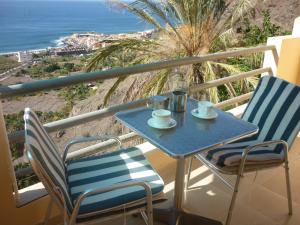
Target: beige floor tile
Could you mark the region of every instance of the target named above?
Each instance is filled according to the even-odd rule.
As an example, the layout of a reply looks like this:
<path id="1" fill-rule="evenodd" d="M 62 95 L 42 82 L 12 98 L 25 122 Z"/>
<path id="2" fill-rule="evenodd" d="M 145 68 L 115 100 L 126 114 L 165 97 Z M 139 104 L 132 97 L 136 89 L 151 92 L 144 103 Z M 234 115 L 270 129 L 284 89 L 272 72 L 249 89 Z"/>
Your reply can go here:
<path id="1" fill-rule="evenodd" d="M 238 201 L 235 208 L 234 208 L 231 225 L 279 225 L 276 220 L 273 220 L 273 218 L 268 217 L 261 213 L 257 211 L 252 209 L 252 208 L 240 201 Z"/>
<path id="2" fill-rule="evenodd" d="M 242 197 L 238 202 L 243 203 L 253 210 L 255 210 L 268 217 L 278 222 L 278 223 L 282 223 L 288 218 L 289 218 L 288 214 L 287 199 L 284 197 L 265 188 L 261 186 L 256 186 L 256 187 L 253 191 Z M 294 208 L 295 214 L 300 214 L 299 207 L 299 205 L 294 202 Z M 300 221 L 299 219 L 299 223 L 300 225 Z"/>
<path id="3" fill-rule="evenodd" d="M 187 192 L 185 204 L 185 208 L 196 213 L 200 215 L 218 220 L 224 222 L 226 218 L 231 198 L 231 195 L 225 193 L 220 189 L 214 186 L 210 185 L 205 185 L 200 187 L 201 188 Z M 273 219 L 268 217 L 256 210 L 251 208 L 246 204 L 242 201 L 241 201 L 239 196 L 237 201 L 236 206 L 234 210 L 232 221 L 232 225 L 237 225 L 244 224 L 242 225 L 267 224 L 277 224 Z"/>

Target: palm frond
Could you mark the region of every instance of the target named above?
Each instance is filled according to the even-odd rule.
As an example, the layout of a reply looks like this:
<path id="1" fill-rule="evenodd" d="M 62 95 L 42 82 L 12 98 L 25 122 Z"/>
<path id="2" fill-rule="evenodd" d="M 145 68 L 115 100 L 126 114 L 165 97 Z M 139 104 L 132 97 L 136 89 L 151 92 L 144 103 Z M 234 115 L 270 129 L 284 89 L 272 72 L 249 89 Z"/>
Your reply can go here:
<path id="1" fill-rule="evenodd" d="M 219 35 L 218 39 L 214 41 L 212 47 L 214 47 L 214 44 L 218 43 L 218 41 L 224 45 L 222 46 L 224 46 L 226 50 L 228 46 L 228 45 L 232 45 L 233 41 L 232 39 L 234 36 L 234 32 L 233 28 L 228 28 L 230 29 L 226 30 Z"/>
<path id="2" fill-rule="evenodd" d="M 143 89 L 143 93 L 142 95 L 143 97 L 147 97 L 148 96 L 152 94 L 150 93 L 154 93 L 154 91 L 158 82 L 160 79 L 160 74 L 155 74 L 157 75 L 153 75 L 153 77 L 147 82 L 142 89 Z M 163 71 L 159 72 L 162 73 L 162 72 Z"/>
<path id="3" fill-rule="evenodd" d="M 143 89 L 142 94 L 143 92 L 143 97 L 147 97 L 147 96 L 161 93 L 168 81 L 168 77 L 170 76 L 172 69 L 164 69 L 162 70 L 161 70 L 156 74 L 152 76 L 144 86 L 142 89 Z"/>
<path id="4" fill-rule="evenodd" d="M 255 53 L 250 55 L 246 57 L 245 58 L 245 62 L 247 65 L 251 65 L 251 67 L 256 68 L 260 68 L 262 66 L 263 58 L 263 53 Z"/>
<path id="5" fill-rule="evenodd" d="M 105 59 L 106 59 L 111 56 L 115 53 L 119 53 L 119 52 L 127 50 L 152 52 L 151 51 L 150 49 L 154 46 L 160 45 L 158 43 L 152 40 L 148 40 L 130 39 L 122 39 L 113 42 L 109 45 L 99 50 L 99 51 L 89 62 L 86 68 L 86 71 L 91 71 L 97 69 L 98 65 Z"/>
<path id="6" fill-rule="evenodd" d="M 165 73 L 160 76 L 160 79 L 157 85 L 157 89 L 156 94 L 161 94 L 164 89 L 165 86 L 168 80 L 168 75 L 169 77 L 170 70 L 167 69 Z"/>
<path id="7" fill-rule="evenodd" d="M 231 98 L 232 96 L 232 98 L 237 96 L 237 94 L 232 84 L 230 83 L 226 83 L 228 84 L 224 84 L 224 85 L 226 88 L 230 96 Z"/>
<path id="8" fill-rule="evenodd" d="M 217 75 L 214 70 L 213 65 L 214 62 L 208 61 L 203 64 L 205 69 L 204 70 L 206 77 L 204 78 L 208 79 L 205 81 L 211 80 L 215 80 L 217 77 Z M 212 88 L 209 88 L 208 91 L 209 96 L 211 101 L 215 103 L 219 102 L 218 91 L 216 87 Z"/>
<path id="9" fill-rule="evenodd" d="M 234 73 L 232 74 L 240 73 L 241 71 L 237 66 L 225 63 L 217 62 L 210 62 L 210 64 L 214 65 L 212 66 L 217 66 L 225 70 L 229 73 L 231 74 Z"/>
<path id="10" fill-rule="evenodd" d="M 259 79 L 258 77 L 247 77 L 249 78 L 245 78 L 245 83 L 246 81 L 249 85 L 250 87 L 250 85 L 255 89 L 257 86 Z"/>
<path id="11" fill-rule="evenodd" d="M 173 19 L 177 17 L 177 12 L 175 8 L 170 7 L 170 5 L 166 2 L 168 1 L 160 1 L 160 2 L 148 0 L 137 0 L 127 6 L 133 8 L 130 10 L 143 19 L 145 19 L 143 15 L 144 14 L 138 13 L 140 12 L 149 11 L 148 15 L 151 15 L 153 20 L 156 20 L 156 23 L 160 24 L 160 27 L 157 27 L 159 31 L 163 32 L 164 34 L 168 35 L 169 38 L 173 39 L 175 38 L 173 34 L 172 33 L 174 33 L 175 35 L 183 46 L 183 47 L 187 49 L 187 46 L 181 34 L 178 30 L 178 26 L 183 24 L 180 24 Z M 163 28 L 161 25 L 158 21 L 163 21 L 161 22 L 165 23 Z M 170 29 L 172 32 L 171 34 Z"/>
<path id="12" fill-rule="evenodd" d="M 237 21 L 239 21 L 241 17 L 245 15 L 245 13 L 248 13 L 250 8 L 251 9 L 254 8 L 257 3 L 257 0 L 241 0 L 237 1 L 237 4 L 231 14 L 231 22 L 233 26 Z"/>
<path id="13" fill-rule="evenodd" d="M 116 90 L 119 86 L 128 76 L 121 76 L 123 77 L 119 77 L 113 85 L 108 91 L 105 95 L 103 103 L 105 107 L 112 96 L 115 92 Z"/>
<path id="14" fill-rule="evenodd" d="M 125 9 L 141 18 L 143 20 L 152 25 L 157 29 L 160 31 L 164 31 L 164 27 L 149 13 L 144 9 L 141 8 L 140 9 L 138 5 L 139 1 L 135 1 L 129 4 L 118 0 L 110 0 L 109 2 L 117 7 Z"/>
<path id="15" fill-rule="evenodd" d="M 133 95 L 135 91 L 135 89 L 136 83 L 138 78 L 135 78 L 133 82 L 131 83 L 124 96 L 123 101 L 123 102 L 127 102 L 132 99 L 133 99 Z"/>
<path id="16" fill-rule="evenodd" d="M 225 31 L 236 25 L 242 17 L 246 15 L 249 11 L 255 7 L 258 1 L 259 0 L 237 0 L 235 1 L 231 1 L 231 2 L 227 4 L 226 9 L 223 13 L 223 14 L 220 18 L 216 23 L 215 25 L 215 29 L 212 35 L 213 36 L 213 40 L 215 40 Z"/>

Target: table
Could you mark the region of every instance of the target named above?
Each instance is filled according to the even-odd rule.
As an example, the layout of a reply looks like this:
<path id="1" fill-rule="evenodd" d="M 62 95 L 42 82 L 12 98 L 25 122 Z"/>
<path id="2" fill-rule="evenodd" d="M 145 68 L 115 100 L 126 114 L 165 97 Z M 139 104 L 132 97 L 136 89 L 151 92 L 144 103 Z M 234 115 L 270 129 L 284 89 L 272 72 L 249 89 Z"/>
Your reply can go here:
<path id="1" fill-rule="evenodd" d="M 199 224 L 203 225 L 210 224 L 222 224 L 220 222 L 185 212 L 182 207 L 185 182 L 185 170 L 186 158 L 203 151 L 215 148 L 234 141 L 253 135 L 258 132 L 258 127 L 252 124 L 237 118 L 230 114 L 217 109 L 218 117 L 211 120 L 205 120 L 197 118 L 191 115 L 190 110 L 197 108 L 197 101 L 189 98 L 187 104 L 187 110 L 183 113 L 178 113 L 172 112 L 172 118 L 176 120 L 177 126 L 173 128 L 165 130 L 159 130 L 148 126 L 147 121 L 151 116 L 153 110 L 151 108 L 143 107 L 131 110 L 116 113 L 116 117 L 119 121 L 164 152 L 170 156 L 176 159 L 176 170 L 174 196 L 174 208 L 165 211 L 159 210 L 154 211 L 154 218 L 170 224 Z M 179 223 L 176 222 L 179 217 Z"/>

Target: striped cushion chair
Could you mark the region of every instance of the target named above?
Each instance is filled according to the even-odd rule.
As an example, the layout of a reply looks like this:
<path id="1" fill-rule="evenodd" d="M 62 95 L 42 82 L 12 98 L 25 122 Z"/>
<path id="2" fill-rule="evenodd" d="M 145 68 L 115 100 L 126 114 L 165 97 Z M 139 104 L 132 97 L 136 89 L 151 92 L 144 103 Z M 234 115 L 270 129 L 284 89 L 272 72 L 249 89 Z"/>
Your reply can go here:
<path id="1" fill-rule="evenodd" d="M 66 162 L 67 153 L 71 146 L 78 143 L 107 139 L 109 137 L 83 137 L 75 139 L 68 143 L 65 149 L 63 156 L 60 155 L 57 147 L 40 122 L 35 113 L 26 107 L 24 116 L 25 124 L 25 144 L 26 154 L 36 174 L 44 185 L 50 195 L 52 200 L 49 205 L 45 218 L 45 222 L 47 221 L 51 211 L 53 201 L 61 208 L 64 213 L 64 224 L 73 224 L 93 222 L 96 220 L 104 220 L 126 214 L 141 212 L 146 223 L 150 225 L 153 225 L 152 212 L 152 202 L 156 203 L 164 200 L 163 191 L 164 184 L 162 180 L 146 159 L 140 149 L 134 147 L 126 149 L 122 149 L 120 144 L 120 150 L 98 156 L 93 156 Z M 120 143 L 119 139 L 115 139 Z"/>
<path id="2" fill-rule="evenodd" d="M 258 85 L 241 118 L 246 121 L 253 123 L 259 127 L 259 132 L 254 136 L 211 150 L 196 155 L 196 158 L 213 170 L 227 185 L 231 187 L 234 191 L 226 221 L 226 225 L 230 223 L 233 208 L 238 190 L 240 179 L 244 172 L 250 172 L 277 166 L 285 163 L 286 178 L 288 197 L 289 214 L 292 214 L 292 207 L 290 186 L 288 168 L 288 151 L 292 145 L 300 129 L 300 87 L 279 78 L 270 76 L 263 76 L 260 80 Z M 234 188 L 217 172 L 228 174 L 238 175 Z"/>

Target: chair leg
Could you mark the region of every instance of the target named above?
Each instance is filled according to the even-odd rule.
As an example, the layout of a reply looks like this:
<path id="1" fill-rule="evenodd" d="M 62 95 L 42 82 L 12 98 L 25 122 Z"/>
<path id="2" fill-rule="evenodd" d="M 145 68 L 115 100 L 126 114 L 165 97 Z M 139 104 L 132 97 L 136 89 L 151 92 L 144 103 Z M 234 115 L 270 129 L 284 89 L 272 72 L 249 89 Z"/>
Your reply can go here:
<path id="1" fill-rule="evenodd" d="M 285 169 L 286 183 L 287 192 L 288 204 L 289 215 L 292 215 L 293 211 L 292 206 L 291 189 L 290 181 L 289 170 L 288 160 L 285 161 L 285 167 L 284 165 Z"/>
<path id="2" fill-rule="evenodd" d="M 148 225 L 153 225 L 153 209 L 152 208 L 148 211 L 147 215 L 148 213 Z"/>
<path id="3" fill-rule="evenodd" d="M 185 183 L 185 190 L 188 190 L 189 186 L 190 177 L 192 168 L 192 164 L 193 160 L 194 157 L 192 156 L 189 161 L 188 170 L 187 179 Z"/>
<path id="4" fill-rule="evenodd" d="M 146 225 L 153 225 L 153 213 L 152 208 L 150 211 L 146 210 L 148 212 L 146 213 L 145 211 L 141 211 L 140 213 Z"/>
<path id="5" fill-rule="evenodd" d="M 241 177 L 242 177 L 241 174 L 238 174 L 237 177 L 232 197 L 230 204 L 230 205 L 227 216 L 225 225 L 229 225 L 231 221 L 233 209 L 234 209 L 235 203 L 237 197 L 239 185 Z"/>
<path id="6" fill-rule="evenodd" d="M 48 221 L 52 211 L 53 202 L 51 198 L 50 201 L 48 205 L 44 220 L 44 225 L 47 225 L 48 223 Z"/>
<path id="7" fill-rule="evenodd" d="M 147 213 L 147 225 L 153 225 L 153 210 L 152 199 L 152 195 L 149 201 L 147 201 L 146 211 Z"/>

